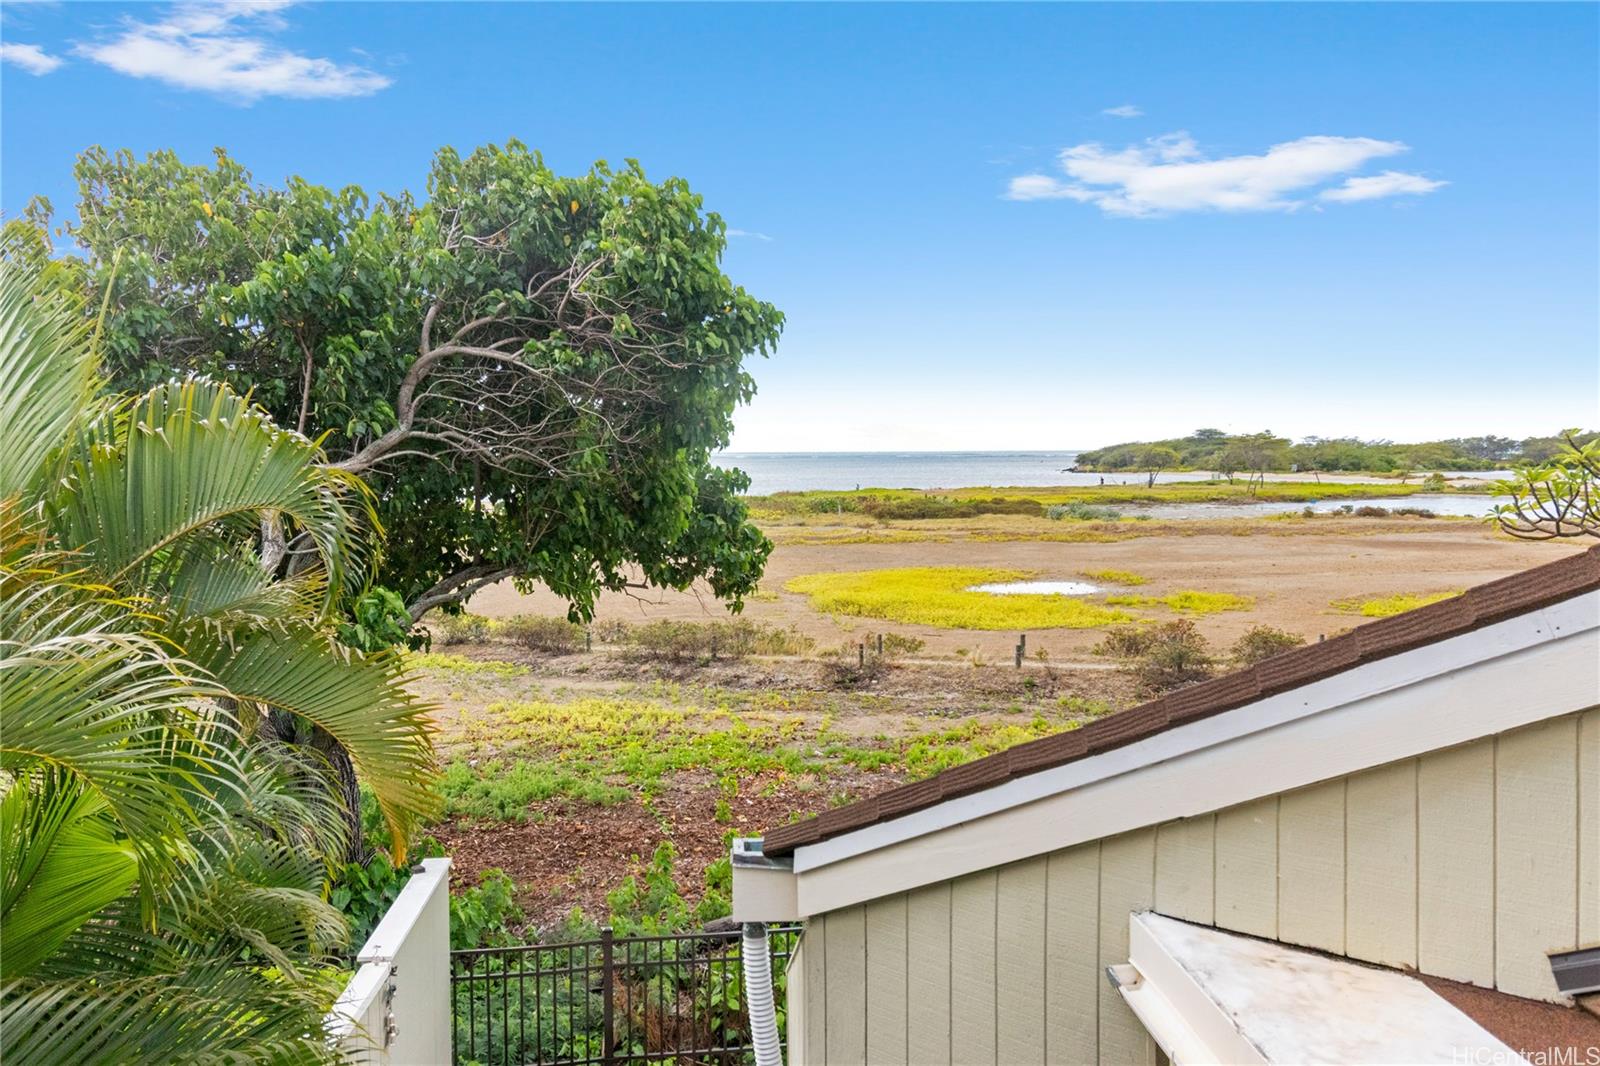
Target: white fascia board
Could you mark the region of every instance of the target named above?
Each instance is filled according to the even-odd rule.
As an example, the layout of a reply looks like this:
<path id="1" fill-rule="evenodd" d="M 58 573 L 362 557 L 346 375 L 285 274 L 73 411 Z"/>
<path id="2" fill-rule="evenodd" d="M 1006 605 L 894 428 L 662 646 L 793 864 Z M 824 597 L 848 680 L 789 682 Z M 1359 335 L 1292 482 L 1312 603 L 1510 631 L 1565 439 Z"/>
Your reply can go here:
<path id="1" fill-rule="evenodd" d="M 1264 1054 L 1248 1039 L 1191 974 L 1162 945 L 1140 913 L 1130 915 L 1129 965 L 1135 979 L 1118 982 L 1118 992 L 1174 1066 L 1220 1063 L 1249 1066 L 1268 1063 Z"/>
<path id="2" fill-rule="evenodd" d="M 1412 975 L 1214 929 L 1147 912 L 1130 915 L 1129 966 L 1116 968 L 1119 992 L 1175 1066 L 1209 1063 L 1451 1064 L 1476 1063 L 1525 1064 L 1524 1058 Z"/>
<path id="3" fill-rule="evenodd" d="M 1171 728 L 1120 748 L 1026 776 L 898 818 L 796 849 L 793 855 L 794 871 L 800 874 L 1066 792 L 1313 717 L 1434 678 L 1490 662 L 1545 644 L 1600 630 L 1600 592 L 1592 592 L 1446 640 L 1355 667 L 1332 676 L 1199 721 Z M 1600 665 L 1591 659 L 1588 669 L 1588 700 L 1569 706 L 1528 708 L 1527 715 L 1512 715 L 1513 725 L 1485 727 L 1485 732 L 1451 741 L 1457 743 L 1580 709 L 1600 701 Z M 1400 751 L 1393 759 L 1416 753 Z M 1380 758 L 1369 766 L 1392 760 Z"/>

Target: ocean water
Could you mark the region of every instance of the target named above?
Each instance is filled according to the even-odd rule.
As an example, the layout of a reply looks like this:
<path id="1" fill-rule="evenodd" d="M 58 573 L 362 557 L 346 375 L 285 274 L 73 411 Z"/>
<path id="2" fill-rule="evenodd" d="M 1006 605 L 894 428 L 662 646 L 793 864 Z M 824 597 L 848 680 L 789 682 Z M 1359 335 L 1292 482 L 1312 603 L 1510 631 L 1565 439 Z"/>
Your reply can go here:
<path id="1" fill-rule="evenodd" d="M 1102 483 L 1101 474 L 1075 474 L 1068 472 L 1075 463 L 1079 451 L 943 452 L 905 452 L 721 453 L 714 459 L 718 466 L 739 468 L 751 476 L 750 493 L 760 495 L 789 491 L 878 488 L 949 489 L 977 486 L 1029 486 L 1094 485 Z M 1136 472 L 1103 475 L 1104 484 L 1142 483 L 1145 476 Z M 1162 474 L 1160 481 L 1194 480 L 1199 474 Z"/>

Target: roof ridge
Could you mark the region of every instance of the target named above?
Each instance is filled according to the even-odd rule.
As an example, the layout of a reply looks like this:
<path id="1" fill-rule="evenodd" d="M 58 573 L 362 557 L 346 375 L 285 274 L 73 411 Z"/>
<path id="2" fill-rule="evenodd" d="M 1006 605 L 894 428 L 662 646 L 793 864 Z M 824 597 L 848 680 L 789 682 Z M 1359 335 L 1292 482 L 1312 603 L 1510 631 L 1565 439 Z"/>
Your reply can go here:
<path id="1" fill-rule="evenodd" d="M 1471 588 L 1459 596 L 1356 627 L 1340 635 L 1278 654 L 1255 665 L 1186 687 L 1080 727 L 1032 741 L 768 832 L 762 844 L 765 854 L 777 855 L 1029 775 L 1132 743 L 1178 725 L 1209 717 L 1278 693 L 1306 685 L 1363 664 L 1435 643 L 1600 588 L 1600 550 L 1599 546 Z"/>

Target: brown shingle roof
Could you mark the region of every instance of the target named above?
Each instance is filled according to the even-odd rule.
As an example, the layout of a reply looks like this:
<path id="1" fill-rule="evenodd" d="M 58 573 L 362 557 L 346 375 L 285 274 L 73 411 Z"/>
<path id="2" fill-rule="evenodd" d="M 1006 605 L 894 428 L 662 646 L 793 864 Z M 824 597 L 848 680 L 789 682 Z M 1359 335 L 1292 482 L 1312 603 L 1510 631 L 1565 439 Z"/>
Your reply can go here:
<path id="1" fill-rule="evenodd" d="M 934 776 L 769 832 L 764 838 L 763 851 L 771 857 L 997 785 L 1140 740 L 1171 727 L 1208 717 L 1277 693 L 1296 688 L 1363 664 L 1453 637 L 1600 588 L 1600 550 L 1600 546 L 1471 589 L 1461 596 L 1360 626 L 1339 636 L 1278 655 L 1252 667 L 1197 684 L 1073 730 L 1034 741 L 954 768 Z"/>

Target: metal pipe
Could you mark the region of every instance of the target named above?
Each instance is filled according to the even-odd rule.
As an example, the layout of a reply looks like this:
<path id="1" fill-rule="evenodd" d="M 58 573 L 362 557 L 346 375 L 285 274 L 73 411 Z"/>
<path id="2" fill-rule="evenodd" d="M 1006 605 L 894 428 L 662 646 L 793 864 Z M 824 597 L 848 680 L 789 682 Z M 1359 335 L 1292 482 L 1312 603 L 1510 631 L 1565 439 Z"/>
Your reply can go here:
<path id="1" fill-rule="evenodd" d="M 747 922 L 742 926 L 743 935 L 741 951 L 746 1003 L 755 1054 L 755 1066 L 783 1066 L 783 1056 L 778 1036 L 775 1004 L 771 973 L 771 960 L 766 924 L 759 922 Z"/>

